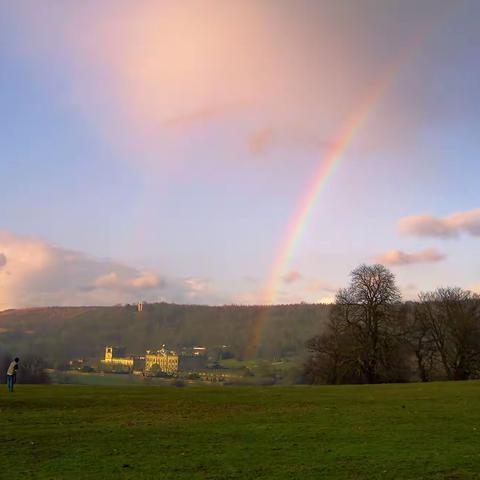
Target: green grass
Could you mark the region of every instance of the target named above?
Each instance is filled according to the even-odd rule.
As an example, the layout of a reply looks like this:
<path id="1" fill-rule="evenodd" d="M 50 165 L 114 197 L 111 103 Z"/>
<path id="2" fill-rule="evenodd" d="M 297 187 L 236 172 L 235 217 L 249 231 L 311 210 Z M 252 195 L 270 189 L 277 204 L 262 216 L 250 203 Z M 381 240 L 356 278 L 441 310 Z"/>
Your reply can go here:
<path id="1" fill-rule="evenodd" d="M 50 373 L 50 377 L 53 383 L 75 385 L 104 386 L 120 386 L 143 385 L 148 382 L 154 385 L 167 385 L 171 383 L 171 379 L 157 378 L 150 377 L 146 382 L 145 378 L 141 375 L 107 373 L 84 373 L 76 371 L 70 371 L 68 372 L 54 372 Z"/>
<path id="2" fill-rule="evenodd" d="M 294 365 L 299 364 L 298 359 L 286 358 L 278 361 L 260 360 L 246 360 L 230 359 L 220 360 L 220 365 L 228 369 L 239 369 L 248 368 L 255 372 L 256 370 L 261 369 L 267 369 L 274 371 L 282 372 L 286 371 Z"/>
<path id="3" fill-rule="evenodd" d="M 396 385 L 320 387 L 205 387 L 189 388 L 126 386 L 17 386 L 17 391 L 9 396 L 4 385 L 0 391 L 0 478 L 17 479 L 364 479 L 480 479 L 480 382 Z"/>

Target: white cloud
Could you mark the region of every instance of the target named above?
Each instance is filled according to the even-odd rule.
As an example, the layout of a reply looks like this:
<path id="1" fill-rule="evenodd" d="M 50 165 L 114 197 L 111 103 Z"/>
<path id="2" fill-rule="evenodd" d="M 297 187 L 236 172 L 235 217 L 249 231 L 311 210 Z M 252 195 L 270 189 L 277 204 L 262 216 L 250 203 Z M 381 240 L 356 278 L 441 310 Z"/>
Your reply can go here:
<path id="1" fill-rule="evenodd" d="M 325 281 L 321 280 L 311 280 L 307 287 L 307 291 L 315 293 L 319 292 L 330 293 L 335 293 L 338 289 L 338 288 L 331 284 Z"/>
<path id="2" fill-rule="evenodd" d="M 442 218 L 435 217 L 430 215 L 420 215 L 405 217 L 399 221 L 399 228 L 402 233 L 422 237 L 456 238 L 462 233 L 469 234 L 473 236 L 480 236 L 480 209 L 463 212 L 457 212 Z"/>
<path id="3" fill-rule="evenodd" d="M 476 294 L 480 295 L 480 284 L 479 284 L 472 286 L 469 290 Z"/>
<path id="4" fill-rule="evenodd" d="M 335 285 L 325 281 L 317 279 L 306 278 L 297 271 L 294 270 L 287 273 L 282 279 L 284 284 L 283 288 L 279 288 L 275 293 L 273 304 L 295 304 L 303 302 L 312 303 L 333 303 L 335 299 L 335 294 L 338 289 Z M 257 305 L 268 303 L 272 296 L 271 292 L 266 292 L 260 288 L 241 292 L 233 296 L 233 302 L 238 304 Z"/>
<path id="5" fill-rule="evenodd" d="M 443 260 L 447 257 L 433 248 L 428 248 L 419 252 L 407 253 L 401 250 L 391 250 L 376 257 L 375 260 L 380 263 L 392 266 L 400 266 L 421 263 L 429 263 L 438 262 Z"/>
<path id="6" fill-rule="evenodd" d="M 327 304 L 331 304 L 335 303 L 335 297 L 333 296 L 327 296 L 325 297 L 321 297 L 318 302 L 318 303 Z"/>
<path id="7" fill-rule="evenodd" d="M 209 280 L 207 279 L 192 278 L 188 278 L 184 280 L 185 285 L 188 287 L 191 292 L 203 292 L 207 290 L 209 286 Z"/>
<path id="8" fill-rule="evenodd" d="M 411 283 L 407 283 L 409 284 L 401 285 L 400 288 L 401 294 L 403 299 L 407 301 L 410 300 L 410 301 L 414 301 L 418 299 L 418 295 L 420 291 L 419 287 L 415 284 Z"/>
<path id="9" fill-rule="evenodd" d="M 95 279 L 93 283 L 93 287 L 100 288 L 110 288 L 119 284 L 119 280 L 118 276 L 115 272 L 111 272 L 100 276 Z"/>
<path id="10" fill-rule="evenodd" d="M 151 272 L 142 272 L 136 277 L 128 281 L 128 285 L 135 288 L 140 289 L 152 289 L 165 286 L 165 281 L 163 280 L 157 275 Z"/>
<path id="11" fill-rule="evenodd" d="M 233 296 L 232 301 L 233 304 L 248 305 L 259 305 L 264 303 L 264 298 L 260 289 L 255 291 L 249 291 L 240 293 Z"/>
<path id="12" fill-rule="evenodd" d="M 91 286 L 91 288 L 104 288 L 108 289 L 115 288 L 127 291 L 140 290 L 138 291 L 153 289 L 158 287 L 159 288 L 165 286 L 165 281 L 163 280 L 157 275 L 151 272 L 146 272 L 138 273 L 132 277 L 120 278 L 119 274 L 113 271 L 99 276 L 94 281 Z"/>
<path id="13" fill-rule="evenodd" d="M 320 303 L 326 304 L 330 304 L 335 302 L 335 294 L 339 288 L 330 283 L 322 280 L 314 279 L 316 280 L 311 280 L 307 286 L 308 291 L 315 296 L 315 302 Z"/>
<path id="14" fill-rule="evenodd" d="M 216 292 L 211 283 L 212 283 L 210 279 L 206 278 L 196 278 L 190 277 L 183 280 L 183 285 L 186 293 L 185 294 L 184 301 L 192 301 L 196 302 L 200 301 L 204 302 L 206 297 L 211 298 L 216 297 Z"/>

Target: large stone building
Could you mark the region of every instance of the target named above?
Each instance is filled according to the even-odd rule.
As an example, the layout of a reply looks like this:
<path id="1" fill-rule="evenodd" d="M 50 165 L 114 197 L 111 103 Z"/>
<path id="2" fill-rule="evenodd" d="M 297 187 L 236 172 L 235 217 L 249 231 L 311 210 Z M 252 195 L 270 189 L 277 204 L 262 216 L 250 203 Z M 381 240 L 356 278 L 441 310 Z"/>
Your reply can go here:
<path id="1" fill-rule="evenodd" d="M 192 349 L 184 349 L 179 353 L 168 350 L 164 346 L 159 351 L 147 351 L 145 358 L 145 373 L 160 372 L 171 375 L 179 372 L 183 372 L 201 370 L 205 369 L 207 365 L 207 360 L 206 349 L 203 347 L 195 347 Z"/>
<path id="2" fill-rule="evenodd" d="M 173 374 L 177 372 L 179 368 L 179 357 L 176 352 L 167 350 L 164 344 L 161 350 L 153 351 L 147 350 L 145 357 L 145 372 L 150 373 L 158 373 L 162 372 L 168 374 Z"/>
<path id="3" fill-rule="evenodd" d="M 203 347 L 195 347 L 188 349 L 182 349 L 180 353 L 166 349 L 164 344 L 160 350 L 153 351 L 147 350 L 145 357 L 141 357 L 127 356 L 125 347 L 105 346 L 105 358 L 101 361 L 103 366 L 107 367 L 113 371 L 120 372 L 137 372 L 142 371 L 148 375 L 155 375 L 163 373 L 169 375 L 173 375 L 180 371 L 185 372 L 203 370 L 207 367 L 207 360 L 206 349 Z"/>

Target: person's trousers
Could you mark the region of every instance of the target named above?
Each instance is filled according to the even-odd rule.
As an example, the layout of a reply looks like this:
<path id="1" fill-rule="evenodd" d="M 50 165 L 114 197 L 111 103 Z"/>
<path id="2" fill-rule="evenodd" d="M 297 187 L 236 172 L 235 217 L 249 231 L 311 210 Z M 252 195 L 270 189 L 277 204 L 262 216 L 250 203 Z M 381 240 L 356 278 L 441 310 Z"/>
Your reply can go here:
<path id="1" fill-rule="evenodd" d="M 12 375 L 7 375 L 7 382 L 8 390 L 9 392 L 13 392 L 14 384 L 14 376 Z"/>

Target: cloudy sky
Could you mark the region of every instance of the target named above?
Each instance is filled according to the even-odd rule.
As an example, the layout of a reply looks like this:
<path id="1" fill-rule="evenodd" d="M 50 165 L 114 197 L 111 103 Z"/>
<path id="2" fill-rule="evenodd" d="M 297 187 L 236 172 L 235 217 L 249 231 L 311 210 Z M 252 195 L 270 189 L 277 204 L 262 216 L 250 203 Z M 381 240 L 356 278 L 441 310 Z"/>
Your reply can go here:
<path id="1" fill-rule="evenodd" d="M 479 1 L 410 0 L 184 0 L 0 1 L 0 308 L 42 305 L 112 304 L 139 300 L 214 303 L 326 301 L 347 281 L 350 270 L 362 262 L 383 262 L 393 270 L 406 298 L 414 298 L 418 291 L 446 284 L 480 289 L 480 61 Z M 335 169 L 319 192 L 299 237 L 276 271 L 274 296 L 264 294 L 272 283 L 272 270 L 302 199 L 349 119 L 386 72 L 394 72 L 337 161 Z"/>

